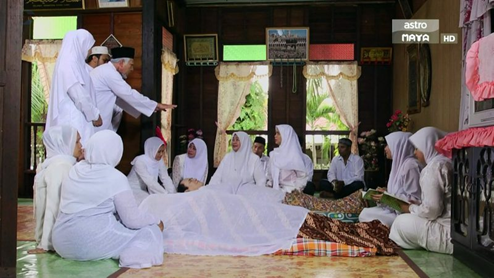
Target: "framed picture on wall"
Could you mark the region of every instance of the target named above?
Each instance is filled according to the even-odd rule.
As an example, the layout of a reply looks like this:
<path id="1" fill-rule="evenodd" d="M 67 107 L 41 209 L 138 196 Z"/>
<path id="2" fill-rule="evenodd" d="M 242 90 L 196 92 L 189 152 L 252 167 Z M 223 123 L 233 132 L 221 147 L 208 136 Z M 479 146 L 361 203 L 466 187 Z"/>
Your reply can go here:
<path id="1" fill-rule="evenodd" d="M 305 27 L 293 28 L 278 27 L 274 28 L 266 28 L 266 48 L 267 60 L 274 61 L 305 61 L 309 59 L 309 28 Z"/>
<path id="2" fill-rule="evenodd" d="M 69 10 L 73 10 L 84 9 L 84 0 L 61 1 L 40 1 L 24 0 L 24 10 L 42 11 L 46 11 Z"/>
<path id="3" fill-rule="evenodd" d="M 185 61 L 186 62 L 218 62 L 218 38 L 217 34 L 190 34 L 188 35 L 184 35 Z"/>
<path id="4" fill-rule="evenodd" d="M 407 47 L 407 58 L 408 63 L 407 67 L 408 71 L 408 105 L 407 112 L 410 114 L 420 113 L 421 109 L 421 93 L 420 89 L 419 68 L 419 46 L 416 44 L 412 44 Z"/>
<path id="5" fill-rule="evenodd" d="M 122 47 L 122 45 L 113 34 L 110 34 L 101 45 L 101 46 L 105 46 L 110 50 L 116 47 Z"/>
<path id="6" fill-rule="evenodd" d="M 125 7 L 129 7 L 129 0 L 98 0 L 98 7 L 101 8 L 110 8 Z"/>

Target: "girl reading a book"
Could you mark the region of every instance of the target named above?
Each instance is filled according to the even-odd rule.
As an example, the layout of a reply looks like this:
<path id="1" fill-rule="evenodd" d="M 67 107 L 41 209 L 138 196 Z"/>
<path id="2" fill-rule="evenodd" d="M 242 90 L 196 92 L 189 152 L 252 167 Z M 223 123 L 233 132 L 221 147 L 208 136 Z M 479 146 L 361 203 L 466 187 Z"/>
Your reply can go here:
<path id="1" fill-rule="evenodd" d="M 419 162 L 414 156 L 414 147 L 408 140 L 412 134 L 408 132 L 402 132 L 401 131 L 391 133 L 385 137 L 387 144 L 385 150 L 387 159 L 392 159 L 392 166 L 387 187 L 387 189 L 378 189 L 379 191 L 388 193 L 399 198 L 407 201 L 418 202 L 420 198 L 421 191 L 419 182 L 420 176 L 420 171 L 422 167 Z M 384 204 L 380 203 L 378 206 L 364 209 L 359 216 L 359 222 L 368 222 L 376 219 L 380 221 L 384 224 L 390 227 L 398 214 L 396 210 Z M 384 194 L 377 194 L 372 197 L 376 202 L 380 202 Z"/>
<path id="2" fill-rule="evenodd" d="M 444 137 L 446 133 L 433 127 L 425 127 L 410 137 L 409 141 L 416 147 L 415 154 L 418 160 L 426 165 L 422 171 L 420 177 L 420 184 L 422 193 L 421 198 L 421 203 L 407 204 L 402 205 L 403 214 L 399 215 L 395 220 L 392 226 L 390 234 L 390 238 L 403 248 L 410 249 L 416 249 L 423 248 L 430 251 L 451 254 L 453 251 L 453 244 L 451 243 L 450 228 L 451 204 L 451 190 L 453 169 L 451 160 L 435 151 L 435 143 L 440 139 Z"/>

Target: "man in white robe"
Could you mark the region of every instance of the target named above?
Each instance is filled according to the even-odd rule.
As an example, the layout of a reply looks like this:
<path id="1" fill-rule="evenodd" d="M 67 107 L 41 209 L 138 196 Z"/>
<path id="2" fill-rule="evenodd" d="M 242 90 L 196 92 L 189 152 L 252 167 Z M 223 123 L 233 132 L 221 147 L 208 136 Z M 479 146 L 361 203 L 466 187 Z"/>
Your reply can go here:
<path id="1" fill-rule="evenodd" d="M 269 161 L 269 157 L 264 154 L 266 142 L 265 138 L 258 136 L 257 136 L 254 141 L 253 146 L 253 153 L 260 157 L 260 160 L 264 171 L 267 176 L 267 168 Z"/>
<path id="2" fill-rule="evenodd" d="M 103 125 L 95 130 L 97 131 L 104 130 L 113 130 L 112 120 L 114 109 L 114 105 L 117 104 L 128 113 L 137 118 L 141 113 L 149 117 L 154 112 L 175 108 L 177 105 L 172 105 L 159 103 L 144 96 L 137 91 L 131 88 L 129 84 L 124 80 L 133 70 L 133 61 L 135 50 L 129 47 L 118 47 L 112 49 L 112 58 L 111 62 L 98 67 L 91 72 L 90 76 L 96 91 L 97 105 L 101 113 L 103 121 Z"/>

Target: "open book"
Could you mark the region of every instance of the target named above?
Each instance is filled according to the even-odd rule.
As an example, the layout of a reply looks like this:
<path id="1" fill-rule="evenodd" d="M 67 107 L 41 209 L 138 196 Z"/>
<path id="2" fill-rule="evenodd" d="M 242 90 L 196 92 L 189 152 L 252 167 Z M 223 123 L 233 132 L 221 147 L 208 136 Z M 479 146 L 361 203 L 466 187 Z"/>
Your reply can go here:
<path id="1" fill-rule="evenodd" d="M 383 195 L 380 202 L 394 209 L 399 212 L 403 212 L 400 206 L 400 204 L 410 204 L 408 201 L 404 200 L 392 195 L 387 192 L 382 193 L 382 192 L 372 189 L 370 189 L 366 192 L 364 192 L 363 198 L 369 200 L 373 200 L 372 197 L 374 195 L 383 194 Z"/>

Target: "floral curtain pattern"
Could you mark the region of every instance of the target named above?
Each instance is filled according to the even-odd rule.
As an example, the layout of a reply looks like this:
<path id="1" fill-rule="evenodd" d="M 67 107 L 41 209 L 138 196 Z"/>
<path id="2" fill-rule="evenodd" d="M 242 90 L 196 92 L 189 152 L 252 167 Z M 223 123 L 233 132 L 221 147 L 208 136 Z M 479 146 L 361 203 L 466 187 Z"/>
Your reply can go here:
<path id="1" fill-rule="evenodd" d="M 225 155 L 227 151 L 228 143 L 226 131 L 235 121 L 239 116 L 242 108 L 245 102 L 245 98 L 250 92 L 250 87 L 253 81 L 267 76 L 271 76 L 273 66 L 269 66 L 268 73 L 262 73 L 257 71 L 258 66 L 263 65 L 269 65 L 265 62 L 260 63 L 220 63 L 215 69 L 215 74 L 219 82 L 218 94 L 217 131 L 214 149 L 214 167 L 218 167 L 222 159 Z"/>
<path id="2" fill-rule="evenodd" d="M 174 76 L 179 72 L 178 65 L 178 60 L 175 54 L 171 50 L 164 48 L 162 51 L 161 59 L 162 65 L 162 73 L 161 96 L 161 103 L 171 104 L 173 100 L 173 80 Z M 167 152 L 168 156 L 164 156 L 165 164 L 168 165 L 169 157 L 167 157 L 171 155 L 171 144 L 169 144 L 171 139 L 171 132 L 172 110 L 168 109 L 167 111 L 161 113 L 161 128 L 163 136 L 168 143 L 167 148 Z"/>
<path id="3" fill-rule="evenodd" d="M 330 63 L 326 62 L 318 63 L 308 63 L 303 70 L 304 77 L 307 79 L 324 78 L 328 84 L 329 94 L 333 101 L 342 121 L 350 130 L 349 137 L 352 142 L 352 153 L 358 153 L 357 139 L 358 133 L 358 88 L 357 81 L 361 74 L 361 68 L 358 66 L 356 60 L 352 62 L 346 62 Z"/>
<path id="4" fill-rule="evenodd" d="M 58 54 L 61 48 L 62 40 L 26 40 L 22 50 L 22 60 L 25 61 L 37 64 L 41 82 L 46 102 L 49 103 L 49 98 L 52 78 L 55 65 Z"/>

